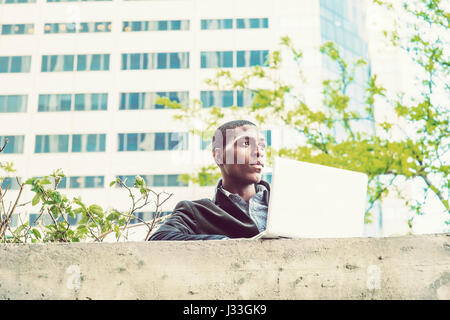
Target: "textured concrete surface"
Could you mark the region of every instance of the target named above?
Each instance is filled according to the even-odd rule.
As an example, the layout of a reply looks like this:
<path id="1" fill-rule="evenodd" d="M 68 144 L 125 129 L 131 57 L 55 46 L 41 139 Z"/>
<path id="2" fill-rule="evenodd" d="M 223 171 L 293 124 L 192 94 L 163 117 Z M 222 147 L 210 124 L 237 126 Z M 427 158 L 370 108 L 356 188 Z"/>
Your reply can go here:
<path id="1" fill-rule="evenodd" d="M 241 240 L 186 242 L 154 242 L 50 244 L 0 245 L 0 299 L 450 299 L 450 234 L 383 238 L 258 240 Z"/>

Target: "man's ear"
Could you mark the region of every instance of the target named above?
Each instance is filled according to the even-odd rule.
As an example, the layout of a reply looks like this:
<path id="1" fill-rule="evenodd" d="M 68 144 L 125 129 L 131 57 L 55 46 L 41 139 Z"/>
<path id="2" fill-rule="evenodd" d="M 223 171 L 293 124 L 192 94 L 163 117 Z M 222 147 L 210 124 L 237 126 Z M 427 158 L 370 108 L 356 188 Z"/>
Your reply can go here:
<path id="1" fill-rule="evenodd" d="M 223 149 L 219 148 L 214 148 L 213 152 L 213 156 L 214 160 L 218 166 L 223 164 Z"/>

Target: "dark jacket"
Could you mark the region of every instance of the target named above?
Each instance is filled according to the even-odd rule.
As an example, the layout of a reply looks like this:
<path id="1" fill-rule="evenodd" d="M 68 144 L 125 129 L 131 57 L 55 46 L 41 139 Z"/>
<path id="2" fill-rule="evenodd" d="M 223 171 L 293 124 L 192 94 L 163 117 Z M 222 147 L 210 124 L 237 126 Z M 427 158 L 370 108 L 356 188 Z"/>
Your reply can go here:
<path id="1" fill-rule="evenodd" d="M 213 199 L 204 199 L 192 201 L 182 201 L 177 204 L 171 216 L 159 228 L 148 240 L 208 240 L 232 238 L 251 238 L 259 233 L 258 228 L 251 218 L 228 198 L 221 189 L 217 188 L 216 193 Z M 267 204 L 270 191 L 270 185 L 262 179 L 259 183 L 264 185 L 267 189 Z"/>

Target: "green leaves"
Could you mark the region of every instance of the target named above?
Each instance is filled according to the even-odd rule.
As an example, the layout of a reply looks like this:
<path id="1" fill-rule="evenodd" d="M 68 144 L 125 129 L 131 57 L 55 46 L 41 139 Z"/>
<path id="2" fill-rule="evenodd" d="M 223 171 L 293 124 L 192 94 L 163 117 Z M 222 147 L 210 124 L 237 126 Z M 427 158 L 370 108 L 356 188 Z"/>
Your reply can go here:
<path id="1" fill-rule="evenodd" d="M 37 205 L 40 201 L 40 196 L 39 194 L 35 194 L 35 195 L 32 200 L 32 204 L 33 206 Z"/>

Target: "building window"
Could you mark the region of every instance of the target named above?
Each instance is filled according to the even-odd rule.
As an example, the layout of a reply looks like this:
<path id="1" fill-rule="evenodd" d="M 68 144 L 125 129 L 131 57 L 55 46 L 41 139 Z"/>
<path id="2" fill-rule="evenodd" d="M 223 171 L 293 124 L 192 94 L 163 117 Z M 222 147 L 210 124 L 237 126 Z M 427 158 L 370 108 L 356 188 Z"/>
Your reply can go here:
<path id="1" fill-rule="evenodd" d="M 81 55 L 77 55 L 77 71 L 102 71 L 109 70 L 109 59 L 110 55 L 108 54 L 85 54 Z"/>
<path id="2" fill-rule="evenodd" d="M 189 91 L 173 91 L 171 92 L 147 92 L 125 93 L 121 93 L 120 98 L 120 103 L 119 110 L 129 110 L 152 109 L 161 109 L 165 108 L 165 105 L 159 104 L 156 103 L 158 99 L 165 97 L 173 101 L 184 105 L 188 104 L 189 100 Z"/>
<path id="3" fill-rule="evenodd" d="M 233 19 L 202 19 L 201 22 L 201 29 L 204 30 L 209 30 L 228 29 L 232 29 L 233 27 Z"/>
<path id="4" fill-rule="evenodd" d="M 80 23 L 80 27 L 79 32 L 82 33 L 89 33 L 96 32 L 94 33 L 103 32 L 111 32 L 111 22 L 82 22 L 84 23 Z"/>
<path id="5" fill-rule="evenodd" d="M 69 188 L 103 188 L 104 186 L 104 176 L 73 176 L 69 178 L 70 183 Z"/>
<path id="6" fill-rule="evenodd" d="M 213 106 L 220 107 L 229 107 L 233 106 L 234 98 L 234 91 L 201 91 L 201 97 L 202 107 L 204 108 L 208 108 Z"/>
<path id="7" fill-rule="evenodd" d="M 261 177 L 261 179 L 269 183 L 270 185 L 272 182 L 272 173 L 268 172 L 269 173 L 263 173 Z"/>
<path id="8" fill-rule="evenodd" d="M 201 68 L 232 68 L 234 63 L 233 62 L 233 51 L 213 51 L 211 52 L 201 52 Z"/>
<path id="9" fill-rule="evenodd" d="M 245 18 L 247 19 L 239 18 L 241 19 L 236 19 L 236 28 L 239 29 L 244 29 L 248 28 L 252 29 L 263 28 L 268 28 L 268 18 Z"/>
<path id="10" fill-rule="evenodd" d="M 180 174 L 157 174 L 155 175 L 139 175 L 145 182 L 147 186 L 152 187 L 185 187 L 189 185 L 179 180 Z M 116 177 L 119 178 L 124 182 L 127 187 L 133 187 L 135 180 L 136 175 L 120 175 Z"/>
<path id="11" fill-rule="evenodd" d="M 74 22 L 70 23 L 46 23 L 44 26 L 44 34 L 63 33 L 75 33 L 76 31 L 76 24 L 77 23 Z"/>
<path id="12" fill-rule="evenodd" d="M 28 96 L 26 95 L 0 95 L 0 113 L 5 113 L 26 112 L 27 110 L 27 104 Z"/>
<path id="13" fill-rule="evenodd" d="M 30 72 L 31 60 L 31 56 L 0 56 L 0 73 L 13 73 Z"/>
<path id="14" fill-rule="evenodd" d="M 268 50 L 252 50 L 248 51 L 237 51 L 236 53 L 236 57 L 237 67 L 244 67 L 261 66 L 265 65 L 269 52 Z"/>
<path id="15" fill-rule="evenodd" d="M 148 62 L 148 58 L 149 54 L 145 53 L 135 53 L 133 54 L 122 54 L 122 70 L 134 70 L 149 69 Z"/>
<path id="16" fill-rule="evenodd" d="M 173 52 L 171 53 L 144 53 L 122 54 L 122 70 L 135 70 L 158 69 L 182 69 L 189 68 L 189 52 Z"/>
<path id="17" fill-rule="evenodd" d="M 84 94 L 80 94 L 43 94 L 39 95 L 38 112 L 66 111 L 70 111 L 74 109 L 76 111 L 84 111 L 107 110 L 107 103 L 108 93 L 92 93 Z M 73 102 L 74 100 L 74 108 L 72 108 Z"/>
<path id="18" fill-rule="evenodd" d="M 75 94 L 75 111 L 95 111 L 100 110 L 102 111 L 107 110 L 108 98 L 108 93 L 90 93 L 88 94 Z"/>
<path id="19" fill-rule="evenodd" d="M 13 228 L 17 227 L 18 225 L 19 218 L 19 214 L 12 214 L 12 215 L 9 221 L 9 226 Z M 4 216 L 3 217 L 4 219 Z"/>
<path id="20" fill-rule="evenodd" d="M 4 3 L 6 4 L 10 4 L 27 3 L 34 3 L 37 1 L 35 0 L 4 0 Z"/>
<path id="21" fill-rule="evenodd" d="M 73 134 L 72 137 L 72 152 L 105 152 L 106 134 Z"/>
<path id="22" fill-rule="evenodd" d="M 152 151 L 175 150 L 188 150 L 188 132 L 173 132 L 169 133 L 165 132 L 157 132 L 155 133 L 129 133 L 119 134 L 119 140 L 118 151 Z"/>
<path id="23" fill-rule="evenodd" d="M 151 221 L 155 216 L 156 218 L 155 212 L 135 212 L 134 215 L 136 217 L 130 220 L 129 224 L 133 224 L 140 223 L 143 221 Z M 169 211 L 163 211 L 157 213 L 157 217 L 160 217 L 171 214 L 173 212 Z"/>
<path id="24" fill-rule="evenodd" d="M 40 94 L 39 97 L 38 108 L 38 112 L 42 112 L 63 111 L 70 111 L 72 102 L 72 94 Z"/>
<path id="25" fill-rule="evenodd" d="M 34 32 L 34 24 L 3 24 L 1 27 L 1 34 L 4 35 L 10 35 L 29 34 L 33 34 Z"/>
<path id="26" fill-rule="evenodd" d="M 46 23 L 44 26 L 44 34 L 67 33 L 90 33 L 107 32 L 111 32 L 111 22 L 86 22 L 78 23 L 72 22 L 70 23 Z"/>
<path id="27" fill-rule="evenodd" d="M 74 69 L 74 55 L 43 55 L 42 57 L 41 72 L 56 72 L 73 71 Z"/>
<path id="28" fill-rule="evenodd" d="M 29 214 L 29 225 L 33 227 L 33 226 L 37 226 L 41 221 L 43 225 L 47 226 L 53 224 L 54 222 L 50 216 L 49 214 L 45 213 L 43 214 Z M 76 225 L 80 219 L 81 216 L 77 213 L 73 219 L 70 215 L 65 216 L 65 217 L 70 226 Z M 64 218 L 61 214 L 56 220 L 58 223 L 64 221 L 65 221 Z"/>
<path id="29" fill-rule="evenodd" d="M 168 21 L 164 20 L 155 21 L 124 21 L 122 27 L 122 31 L 127 32 L 150 31 L 158 31 L 179 30 L 189 30 L 190 26 L 190 20 L 172 20 Z"/>
<path id="30" fill-rule="evenodd" d="M 69 151 L 69 135 L 36 135 L 35 146 L 35 153 L 65 153 Z"/>
<path id="31" fill-rule="evenodd" d="M 3 147 L 5 143 L 5 140 L 8 139 L 8 142 L 5 148 L 2 153 L 9 154 L 22 154 L 24 151 L 24 140 L 25 136 L 23 135 L 20 135 L 16 136 L 0 136 L 0 147 Z"/>
<path id="32" fill-rule="evenodd" d="M 47 0 L 47 2 L 71 2 L 84 1 L 82 2 L 89 1 L 113 1 L 111 0 Z"/>
<path id="33" fill-rule="evenodd" d="M 236 106 L 241 107 L 251 105 L 253 97 L 253 93 L 249 90 L 241 91 L 228 91 L 200 91 L 200 99 L 202 103 L 202 108 L 208 108 L 213 106 L 220 107 L 227 107 Z"/>
<path id="34" fill-rule="evenodd" d="M 271 130 L 263 130 L 262 133 L 264 136 L 266 142 L 266 146 L 270 147 L 271 146 L 272 138 L 272 134 Z"/>
<path id="35" fill-rule="evenodd" d="M 43 55 L 42 58 L 41 72 L 53 72 L 74 71 L 75 59 L 75 55 Z M 109 70 L 109 54 L 85 54 L 81 55 L 77 55 L 77 64 L 76 71 L 96 71 Z"/>
<path id="36" fill-rule="evenodd" d="M 0 186 L 4 191 L 7 187 L 8 189 L 9 190 L 19 190 L 19 184 L 16 177 L 0 177 Z"/>

